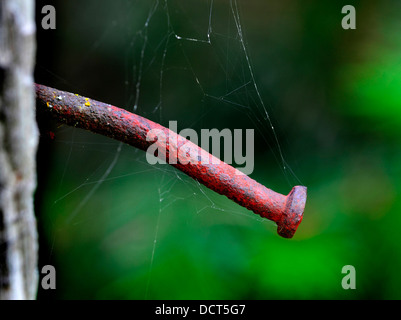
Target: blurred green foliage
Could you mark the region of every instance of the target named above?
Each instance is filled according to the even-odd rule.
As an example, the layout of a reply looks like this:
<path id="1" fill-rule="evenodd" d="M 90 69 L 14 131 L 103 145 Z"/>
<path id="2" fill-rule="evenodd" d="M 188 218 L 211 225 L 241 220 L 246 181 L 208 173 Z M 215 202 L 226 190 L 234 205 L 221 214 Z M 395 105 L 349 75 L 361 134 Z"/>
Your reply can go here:
<path id="1" fill-rule="evenodd" d="M 55 264 L 57 272 L 57 289 L 53 297 L 67 299 L 401 299 L 401 233 L 396 229 L 400 222 L 401 158 L 401 35 L 401 3 L 397 1 L 238 1 L 245 45 L 260 93 L 275 128 L 279 147 L 252 85 L 247 62 L 239 38 L 229 1 L 213 1 L 211 45 L 165 37 L 173 31 L 183 37 L 206 40 L 209 25 L 210 1 L 168 1 L 168 22 L 164 1 L 160 2 L 144 30 L 153 1 L 91 1 L 56 1 L 57 29 L 53 31 L 38 30 L 37 82 L 74 92 L 133 110 L 138 74 L 141 74 L 138 113 L 166 125 L 169 120 L 178 120 L 179 128 L 255 128 L 255 170 L 251 177 L 280 193 L 287 194 L 294 184 L 301 183 L 308 187 L 308 198 L 303 222 L 293 239 L 287 240 L 276 236 L 275 226 L 163 165 L 153 167 L 147 164 L 144 153 L 125 146 L 117 154 L 118 142 L 72 128 L 42 128 L 40 173 L 36 212 L 42 231 L 42 261 Z M 344 4 L 356 5 L 357 30 L 343 30 L 341 9 Z M 344 290 L 341 286 L 343 265 L 353 265 L 356 270 L 356 290 Z M 46 129 L 55 131 L 54 141 L 45 136 Z M 104 176 L 115 158 L 116 164 L 109 175 Z M 280 148 L 288 165 L 284 167 L 280 159 Z M 222 96 L 233 103 L 225 103 L 217 98 Z M 40 290 L 38 298 L 47 296 Z"/>

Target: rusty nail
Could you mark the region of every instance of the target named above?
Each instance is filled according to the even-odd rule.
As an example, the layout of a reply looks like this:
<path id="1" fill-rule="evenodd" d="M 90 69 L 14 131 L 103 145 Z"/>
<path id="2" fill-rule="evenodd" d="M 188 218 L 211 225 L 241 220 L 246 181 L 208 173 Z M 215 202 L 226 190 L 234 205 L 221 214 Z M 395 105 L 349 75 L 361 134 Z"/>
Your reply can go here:
<path id="1" fill-rule="evenodd" d="M 292 238 L 302 220 L 307 196 L 307 188 L 303 186 L 295 186 L 287 196 L 275 192 L 260 184 L 233 167 L 221 161 L 217 165 L 213 156 L 188 140 L 172 131 L 150 120 L 111 105 L 77 95 L 41 85 L 35 84 L 38 112 L 49 114 L 58 121 L 110 137 L 146 151 L 156 141 L 147 141 L 146 137 L 150 130 L 162 130 L 166 137 L 173 137 L 174 145 L 168 145 L 165 156 L 167 161 L 172 148 L 178 149 L 185 144 L 187 157 L 190 154 L 202 155 L 195 161 L 188 161 L 182 153 L 177 162 L 171 165 L 218 193 L 226 196 L 230 199 L 259 215 L 273 221 L 277 224 L 277 231 L 280 236 L 287 238 Z M 204 161 L 206 156 L 211 161 Z M 50 104 L 52 108 L 45 107 Z M 57 97 L 64 97 L 58 100 Z M 85 104 L 85 108 L 80 107 Z"/>

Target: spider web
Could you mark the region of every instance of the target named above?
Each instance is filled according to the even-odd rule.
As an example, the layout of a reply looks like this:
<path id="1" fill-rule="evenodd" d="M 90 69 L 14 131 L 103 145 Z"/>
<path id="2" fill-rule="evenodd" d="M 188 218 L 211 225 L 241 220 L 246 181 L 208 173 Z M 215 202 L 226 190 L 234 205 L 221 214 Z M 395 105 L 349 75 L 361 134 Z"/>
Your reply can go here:
<path id="1" fill-rule="evenodd" d="M 123 5 L 117 9 L 123 19 L 104 18 L 106 22 L 100 29 L 99 34 L 82 57 L 82 61 L 90 61 L 118 32 L 123 43 L 124 79 L 118 79 L 124 89 L 124 108 L 167 126 L 169 120 L 178 120 L 178 129 L 195 128 L 198 132 L 202 128 L 234 129 L 240 126 L 254 129 L 258 146 L 264 146 L 270 153 L 257 153 L 260 160 L 255 162 L 255 172 L 265 172 L 259 170 L 261 162 L 269 158 L 268 163 L 273 164 L 290 189 L 293 185 L 300 182 L 288 164 L 268 106 L 264 101 L 263 92 L 258 84 L 258 72 L 252 62 L 252 48 L 247 45 L 246 26 L 242 21 L 242 15 L 246 8 L 237 0 L 222 2 L 212 1 L 184 1 L 161 0 L 157 1 L 117 2 Z M 121 262 L 121 258 L 113 258 L 144 276 L 134 297 L 154 298 L 159 277 L 153 275 L 163 262 L 164 249 L 159 247 L 165 242 L 174 241 L 170 236 L 176 232 L 175 225 L 183 224 L 190 233 L 194 225 L 203 225 L 202 230 L 207 234 L 208 225 L 223 224 L 242 226 L 266 225 L 271 232 L 275 234 L 275 225 L 209 190 L 204 186 L 168 165 L 151 165 L 146 162 L 145 153 L 103 137 L 97 137 L 78 129 L 59 127 L 54 142 L 59 161 L 52 173 L 56 188 L 48 198 L 52 212 L 64 212 L 66 214 L 51 218 L 53 227 L 52 241 L 59 243 L 74 236 L 66 233 L 88 231 L 84 239 L 96 238 L 100 243 L 100 250 L 111 251 L 116 250 L 134 258 Z M 97 231 L 92 231 L 98 223 L 104 226 Z M 90 97 L 104 101 L 94 93 Z M 243 121 L 229 120 L 238 116 Z M 185 234 L 181 237 L 185 243 Z"/>

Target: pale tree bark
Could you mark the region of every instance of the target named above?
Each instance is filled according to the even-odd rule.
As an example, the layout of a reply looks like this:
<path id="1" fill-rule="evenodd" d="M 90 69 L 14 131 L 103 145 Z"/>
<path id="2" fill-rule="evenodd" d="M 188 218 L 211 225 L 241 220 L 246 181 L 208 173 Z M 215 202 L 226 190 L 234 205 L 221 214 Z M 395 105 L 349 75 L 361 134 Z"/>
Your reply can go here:
<path id="1" fill-rule="evenodd" d="M 33 81 L 33 71 L 36 45 L 35 40 L 34 0 L 0 0 L 0 299 L 35 299 L 37 290 L 37 249 L 38 251 L 36 224 L 33 206 L 33 194 L 36 187 L 36 166 L 35 161 L 38 138 L 38 133 L 35 116 L 35 103 Z"/>

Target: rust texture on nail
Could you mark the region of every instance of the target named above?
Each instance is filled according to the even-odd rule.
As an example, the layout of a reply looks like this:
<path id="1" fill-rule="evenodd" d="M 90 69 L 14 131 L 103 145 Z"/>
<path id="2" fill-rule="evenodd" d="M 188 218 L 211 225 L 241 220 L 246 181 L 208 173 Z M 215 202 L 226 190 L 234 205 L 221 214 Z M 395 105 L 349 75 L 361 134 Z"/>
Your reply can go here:
<path id="1" fill-rule="evenodd" d="M 37 106 L 37 112 L 46 113 L 59 122 L 91 131 L 120 141 L 145 151 L 153 144 L 165 145 L 165 154 L 157 155 L 170 164 L 219 194 L 223 195 L 259 215 L 275 222 L 278 226 L 277 233 L 286 238 L 291 238 L 302 220 L 306 199 L 306 186 L 295 186 L 286 197 L 267 188 L 233 167 L 216 158 L 206 151 L 183 137 L 163 126 L 140 116 L 114 106 L 75 94 L 36 84 Z M 158 130 L 163 133 L 164 139 L 150 133 L 151 129 L 153 133 Z M 169 161 L 174 156 L 177 161 Z"/>

